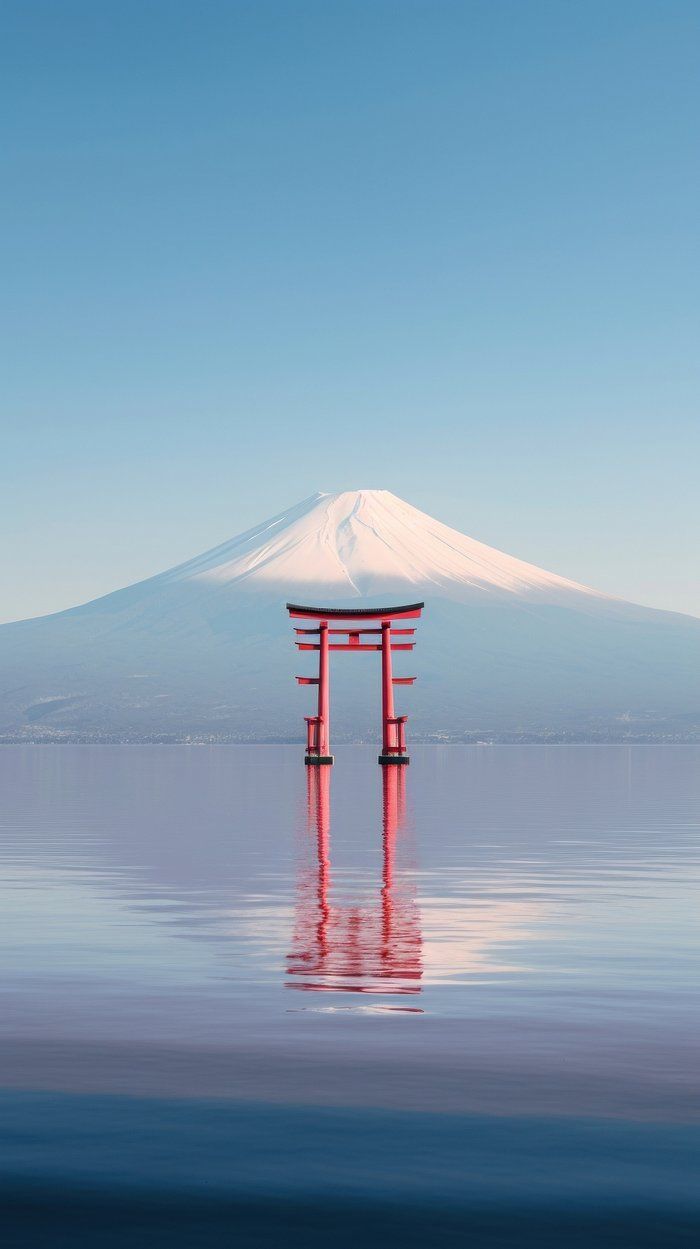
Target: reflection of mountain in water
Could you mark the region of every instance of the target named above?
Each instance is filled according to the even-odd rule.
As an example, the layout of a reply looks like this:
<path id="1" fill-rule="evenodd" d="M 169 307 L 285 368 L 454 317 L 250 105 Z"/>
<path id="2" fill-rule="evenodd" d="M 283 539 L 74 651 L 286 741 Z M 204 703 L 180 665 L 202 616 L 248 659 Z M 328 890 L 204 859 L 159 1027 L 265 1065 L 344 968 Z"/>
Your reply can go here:
<path id="1" fill-rule="evenodd" d="M 405 807 L 405 772 L 402 768 L 383 767 L 383 861 L 382 880 L 371 900 L 350 904 L 333 900 L 330 849 L 330 769 L 307 768 L 308 832 L 317 834 L 314 861 L 300 871 L 292 950 L 287 959 L 288 987 L 304 990 L 385 994 L 419 994 L 422 971 L 422 941 L 419 910 L 408 878 L 395 877 L 396 838 L 403 824 Z"/>

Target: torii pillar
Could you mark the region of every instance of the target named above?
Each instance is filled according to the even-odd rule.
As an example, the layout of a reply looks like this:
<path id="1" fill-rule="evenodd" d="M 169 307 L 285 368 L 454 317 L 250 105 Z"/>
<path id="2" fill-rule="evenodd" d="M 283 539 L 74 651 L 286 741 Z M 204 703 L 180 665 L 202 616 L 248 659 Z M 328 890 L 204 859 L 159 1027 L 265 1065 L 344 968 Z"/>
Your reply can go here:
<path id="1" fill-rule="evenodd" d="M 330 676 L 329 653 L 329 629 L 327 621 L 321 621 L 319 627 L 319 642 L 320 646 L 319 657 L 317 747 L 317 753 L 307 757 L 307 763 L 312 761 L 318 764 L 333 764 L 334 758 L 330 751 L 330 693 L 329 680 Z"/>
<path id="2" fill-rule="evenodd" d="M 377 759 L 380 765 L 408 764 L 410 760 L 406 752 L 406 744 L 405 727 L 407 716 L 396 717 L 394 709 L 392 659 L 391 620 L 382 620 L 381 625 L 382 706 L 382 752 Z"/>

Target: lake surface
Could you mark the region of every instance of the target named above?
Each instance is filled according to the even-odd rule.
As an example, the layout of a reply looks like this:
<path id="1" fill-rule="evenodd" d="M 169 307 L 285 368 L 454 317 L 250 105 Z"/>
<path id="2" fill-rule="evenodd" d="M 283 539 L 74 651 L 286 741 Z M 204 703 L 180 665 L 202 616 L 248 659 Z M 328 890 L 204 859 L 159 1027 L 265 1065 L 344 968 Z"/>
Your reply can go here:
<path id="1" fill-rule="evenodd" d="M 700 748 L 689 746 L 414 746 L 410 769 L 379 769 L 376 747 L 339 747 L 333 769 L 305 769 L 300 746 L 60 747 L 0 749 L 1 896 L 0 1163 L 4 1242 L 14 1246 L 221 1245 L 413 1244 L 695 1246 L 700 1235 L 698 888 L 700 860 Z"/>

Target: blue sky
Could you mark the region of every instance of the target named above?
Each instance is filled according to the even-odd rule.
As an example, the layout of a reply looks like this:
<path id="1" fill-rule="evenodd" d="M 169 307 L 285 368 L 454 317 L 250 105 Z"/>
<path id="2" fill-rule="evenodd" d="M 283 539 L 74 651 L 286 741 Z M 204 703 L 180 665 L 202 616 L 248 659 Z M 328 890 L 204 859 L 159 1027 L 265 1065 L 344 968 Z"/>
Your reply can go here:
<path id="1" fill-rule="evenodd" d="M 700 456 L 698 393 L 700 10 L 693 1 L 465 0 L 188 0 L 4 0 L 0 44 L 2 454 L 0 458 L 1 620 L 56 610 L 151 574 L 207 548 L 318 489 L 386 488 L 483 541 L 576 579 L 638 601 L 700 614 L 697 481 Z"/>

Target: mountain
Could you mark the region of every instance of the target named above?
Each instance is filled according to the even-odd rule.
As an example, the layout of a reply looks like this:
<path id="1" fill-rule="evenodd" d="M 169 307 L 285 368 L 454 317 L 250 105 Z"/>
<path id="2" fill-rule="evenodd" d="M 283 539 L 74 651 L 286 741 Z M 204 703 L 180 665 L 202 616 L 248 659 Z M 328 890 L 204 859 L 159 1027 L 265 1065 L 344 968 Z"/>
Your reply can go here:
<path id="1" fill-rule="evenodd" d="M 296 655 L 285 600 L 349 606 L 426 600 L 415 652 L 397 656 L 396 672 L 419 676 L 415 687 L 401 691 L 400 710 L 409 713 L 409 733 L 415 738 L 553 738 L 694 740 L 700 738 L 700 619 L 631 605 L 530 565 L 457 532 L 384 490 L 317 494 L 214 549 L 161 574 L 66 612 L 0 627 L 0 740 L 161 740 L 214 737 L 223 740 L 297 740 L 314 694 L 295 685 L 293 675 L 313 672 L 313 656 Z M 337 653 L 332 662 L 332 735 L 335 741 L 378 737 L 379 697 L 378 656 Z"/>

